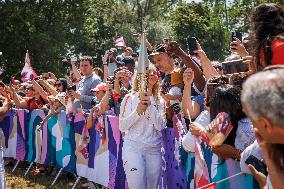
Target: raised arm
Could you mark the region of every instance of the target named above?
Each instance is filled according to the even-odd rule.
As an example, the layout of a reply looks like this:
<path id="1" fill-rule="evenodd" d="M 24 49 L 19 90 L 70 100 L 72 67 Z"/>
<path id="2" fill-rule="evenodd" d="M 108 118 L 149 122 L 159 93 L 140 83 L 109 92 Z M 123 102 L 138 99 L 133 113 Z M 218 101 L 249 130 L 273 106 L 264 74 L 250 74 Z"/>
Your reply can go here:
<path id="1" fill-rule="evenodd" d="M 204 88 L 206 83 L 205 79 L 201 70 L 193 61 L 191 58 L 191 56 L 185 53 L 178 44 L 177 42 L 173 41 L 171 42 L 170 42 L 168 51 L 169 51 L 170 54 L 173 54 L 180 58 L 182 62 L 187 66 L 185 67 L 191 68 L 194 73 L 195 76 L 193 82 L 199 91 L 203 91 Z"/>
<path id="2" fill-rule="evenodd" d="M 177 43 L 178 42 L 172 41 L 174 42 L 170 42 L 169 47 L 169 53 L 173 54 L 179 57 L 181 60 L 186 66 L 186 67 L 191 68 L 195 75 L 194 79 L 193 81 L 195 85 L 199 91 L 203 91 L 204 88 L 206 83 L 205 79 L 201 70 L 191 58 L 191 56 L 184 52 L 181 48 Z"/>
<path id="3" fill-rule="evenodd" d="M 40 79 L 39 82 L 39 83 L 45 87 L 46 87 L 47 91 L 53 95 L 54 96 L 56 96 L 58 93 L 55 89 L 54 87 L 44 80 Z"/>
<path id="4" fill-rule="evenodd" d="M 102 114 L 106 112 L 108 110 L 109 106 L 109 100 L 112 94 L 113 85 L 112 85 L 109 83 L 107 83 L 106 90 L 107 88 L 105 96 L 102 99 L 100 103 L 100 113 Z"/>
<path id="5" fill-rule="evenodd" d="M 72 71 L 74 75 L 74 77 L 78 80 L 76 81 L 80 81 L 81 75 L 78 69 L 75 64 L 75 63 L 71 58 L 71 63 Z"/>
<path id="6" fill-rule="evenodd" d="M 218 72 L 217 71 L 213 66 L 203 50 L 198 42 L 197 41 L 198 50 L 195 51 L 195 52 L 197 55 L 199 59 L 200 60 L 204 75 L 206 79 L 206 81 L 210 79 L 213 76 L 219 76 Z"/>
<path id="7" fill-rule="evenodd" d="M 86 123 L 86 128 L 89 129 L 93 127 L 94 119 L 94 114 L 93 116 L 94 112 L 94 108 L 92 108 L 90 112 L 89 116 Z"/>
<path id="8" fill-rule="evenodd" d="M 200 108 L 198 104 L 194 101 L 191 100 L 191 86 L 194 79 L 194 75 L 195 73 L 189 68 L 184 72 L 183 76 L 183 80 L 185 85 L 184 88 L 182 99 L 182 111 L 186 118 L 194 119 L 195 118 L 200 114 Z"/>
<path id="9" fill-rule="evenodd" d="M 34 80 L 32 81 L 33 89 L 34 87 L 35 91 L 38 91 L 43 98 L 47 99 L 48 95 L 40 85 Z"/>
<path id="10" fill-rule="evenodd" d="M 106 51 L 105 55 L 102 55 L 103 69 L 104 74 L 103 78 L 103 82 L 106 83 L 107 79 L 109 76 L 109 70 L 107 62 L 108 57 L 108 53 Z"/>

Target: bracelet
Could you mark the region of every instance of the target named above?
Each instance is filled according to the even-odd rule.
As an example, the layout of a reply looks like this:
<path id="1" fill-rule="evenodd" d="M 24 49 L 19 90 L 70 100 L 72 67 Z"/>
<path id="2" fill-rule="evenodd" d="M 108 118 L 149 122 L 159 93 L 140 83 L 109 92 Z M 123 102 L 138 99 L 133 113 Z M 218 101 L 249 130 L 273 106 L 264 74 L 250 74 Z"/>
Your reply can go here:
<path id="1" fill-rule="evenodd" d="M 240 161 L 242 151 L 240 150 L 238 150 L 238 152 L 237 156 L 235 160 L 238 161 Z"/>

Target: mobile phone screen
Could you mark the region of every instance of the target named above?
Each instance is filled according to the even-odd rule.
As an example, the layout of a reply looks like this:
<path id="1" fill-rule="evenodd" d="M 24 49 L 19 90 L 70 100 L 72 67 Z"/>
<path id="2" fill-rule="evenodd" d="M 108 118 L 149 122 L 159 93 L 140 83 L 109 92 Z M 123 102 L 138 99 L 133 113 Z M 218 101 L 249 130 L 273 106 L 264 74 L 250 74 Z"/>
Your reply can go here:
<path id="1" fill-rule="evenodd" d="M 197 49 L 197 42 L 195 37 L 188 37 L 187 43 L 188 41 L 188 46 L 189 54 L 194 54 L 194 51 L 198 50 Z"/>
<path id="2" fill-rule="evenodd" d="M 223 74 L 232 74 L 234 73 L 245 72 L 249 71 L 248 65 L 244 63 L 242 59 L 238 60 L 228 61 L 222 63 L 222 66 Z"/>
<path id="3" fill-rule="evenodd" d="M 245 163 L 248 165 L 250 164 L 254 166 L 256 170 L 264 174 L 264 175 L 268 175 L 267 168 L 267 167 L 264 163 L 254 156 L 252 155 L 251 155 L 246 159 Z"/>
<path id="4" fill-rule="evenodd" d="M 233 32 L 232 31 L 231 40 L 231 41 L 235 41 L 234 37 L 235 38 L 238 38 L 242 43 L 242 33 L 240 32 L 235 32 L 237 31 Z"/>

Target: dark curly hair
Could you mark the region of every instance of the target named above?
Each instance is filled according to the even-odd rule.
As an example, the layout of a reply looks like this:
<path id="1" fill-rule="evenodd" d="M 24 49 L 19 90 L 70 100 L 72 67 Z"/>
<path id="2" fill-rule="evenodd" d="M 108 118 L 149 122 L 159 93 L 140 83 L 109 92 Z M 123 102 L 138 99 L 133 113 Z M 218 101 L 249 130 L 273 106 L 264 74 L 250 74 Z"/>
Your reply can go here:
<path id="1" fill-rule="evenodd" d="M 271 64 L 272 54 L 272 50 L 271 46 L 272 40 L 277 38 L 284 40 L 284 8 L 279 5 L 271 3 L 264 3 L 257 6 L 250 16 L 250 39 L 252 43 L 253 53 L 256 58 L 257 70 L 261 70 L 265 67 Z M 263 49 L 264 55 L 264 67 L 260 62 L 260 55 L 261 49 Z"/>
<path id="2" fill-rule="evenodd" d="M 230 115 L 230 118 L 233 125 L 233 129 L 232 130 L 224 142 L 224 144 L 228 144 L 234 146 L 235 139 L 236 137 L 236 133 L 238 125 L 238 121 L 242 120 L 241 119 L 246 117 L 242 110 L 242 106 L 240 98 L 240 89 L 231 85 L 227 84 L 223 84 L 225 85 L 218 86 L 214 91 L 212 97 L 211 95 L 210 104 L 210 118 L 211 122 L 220 112 L 225 112 Z"/>

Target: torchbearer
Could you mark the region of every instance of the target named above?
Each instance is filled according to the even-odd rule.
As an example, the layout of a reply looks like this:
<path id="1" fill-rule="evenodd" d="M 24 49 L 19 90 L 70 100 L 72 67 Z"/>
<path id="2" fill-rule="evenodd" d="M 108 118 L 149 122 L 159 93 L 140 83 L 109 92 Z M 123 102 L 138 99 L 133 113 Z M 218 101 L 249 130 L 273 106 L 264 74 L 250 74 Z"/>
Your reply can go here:
<path id="1" fill-rule="evenodd" d="M 124 170 L 126 174 L 129 189 L 150 189 L 157 188 L 162 164 L 161 155 L 161 141 L 162 135 L 161 131 L 165 128 L 165 121 L 164 102 L 159 93 L 159 85 L 157 72 L 154 66 L 149 66 L 145 43 L 145 33 L 143 33 L 141 39 L 141 44 L 139 56 L 137 75 L 134 81 L 132 93 L 125 96 L 120 107 L 119 124 L 120 130 L 125 133 L 122 152 L 122 155 Z"/>

